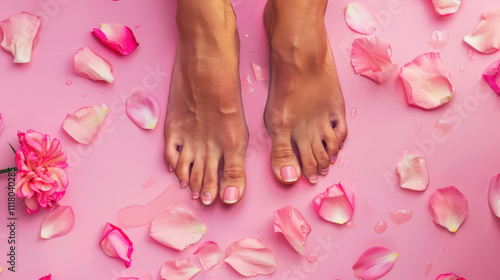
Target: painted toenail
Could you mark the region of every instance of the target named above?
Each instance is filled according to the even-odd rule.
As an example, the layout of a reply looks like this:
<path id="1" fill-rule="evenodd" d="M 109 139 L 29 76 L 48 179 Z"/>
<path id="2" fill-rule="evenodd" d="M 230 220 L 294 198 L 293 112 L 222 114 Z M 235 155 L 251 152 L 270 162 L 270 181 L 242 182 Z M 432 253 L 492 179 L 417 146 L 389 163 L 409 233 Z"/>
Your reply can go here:
<path id="1" fill-rule="evenodd" d="M 198 199 L 200 196 L 200 194 L 198 190 L 193 190 L 192 193 L 192 198 L 194 199 Z"/>
<path id="2" fill-rule="evenodd" d="M 168 170 L 171 172 L 173 172 L 173 168 L 170 164 L 168 167 Z"/>
<path id="3" fill-rule="evenodd" d="M 186 188 L 188 185 L 186 181 L 185 180 L 181 180 L 180 183 L 180 184 L 182 188 Z"/>
<path id="4" fill-rule="evenodd" d="M 310 174 L 309 181 L 309 182 L 313 184 L 317 183 L 318 179 L 318 176 L 316 174 L 312 174 L 311 176 Z"/>
<path id="5" fill-rule="evenodd" d="M 337 158 L 334 154 L 330 159 L 330 163 L 333 163 L 331 164 L 335 163 L 335 162 Z"/>
<path id="6" fill-rule="evenodd" d="M 323 176 L 328 174 L 329 169 L 330 168 L 326 167 L 322 169 L 321 168 L 320 175 L 324 175 Z"/>
<path id="7" fill-rule="evenodd" d="M 284 182 L 293 182 L 297 180 L 297 173 L 296 169 L 292 166 L 285 166 L 281 168 L 281 175 Z"/>
<path id="8" fill-rule="evenodd" d="M 212 201 L 212 194 L 209 192 L 205 192 L 203 195 L 202 199 L 202 203 L 205 205 L 210 205 Z"/>
<path id="9" fill-rule="evenodd" d="M 237 202 L 239 195 L 239 190 L 237 187 L 231 186 L 232 187 L 227 187 L 224 191 L 224 193 L 223 198 L 225 203 L 232 204 Z"/>

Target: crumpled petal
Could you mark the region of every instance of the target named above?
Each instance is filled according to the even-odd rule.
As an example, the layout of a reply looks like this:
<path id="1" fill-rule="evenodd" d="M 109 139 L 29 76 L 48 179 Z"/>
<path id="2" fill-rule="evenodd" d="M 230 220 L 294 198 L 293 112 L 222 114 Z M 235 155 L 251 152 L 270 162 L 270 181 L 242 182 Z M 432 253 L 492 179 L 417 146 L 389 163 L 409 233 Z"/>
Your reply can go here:
<path id="1" fill-rule="evenodd" d="M 244 276 L 255 276 L 261 274 L 272 274 L 276 269 L 276 259 L 272 251 L 265 246 L 262 242 L 254 238 L 244 238 L 244 239 L 234 242 L 229 246 L 226 252 L 225 262 L 229 264 L 239 273 Z"/>
<path id="2" fill-rule="evenodd" d="M 341 183 L 328 187 L 324 193 L 317 194 L 313 201 L 313 203 L 319 215 L 324 219 L 331 222 L 339 224 L 343 224 L 350 220 L 353 214 L 354 210 L 354 194 L 348 189 L 343 186 Z"/>
<path id="3" fill-rule="evenodd" d="M 366 280 L 372 280 L 381 278 L 385 275 L 392 269 L 399 254 L 395 252 L 388 248 L 379 246 L 375 246 L 368 249 L 362 254 L 358 260 L 353 266 L 354 276 L 361 279 Z"/>
<path id="4" fill-rule="evenodd" d="M 458 189 L 453 186 L 439 189 L 434 192 L 430 198 L 429 203 L 429 210 L 432 218 L 435 223 L 442 226 L 455 233 L 465 219 L 468 213 L 468 203 L 466 198 Z"/>
<path id="5" fill-rule="evenodd" d="M 443 48 L 449 41 L 448 38 L 448 34 L 444 31 L 437 31 L 439 30 L 432 32 L 431 38 L 428 38 L 427 41 L 431 46 L 432 48 L 439 49 Z"/>
<path id="6" fill-rule="evenodd" d="M 200 240 L 206 232 L 206 228 L 199 218 L 190 211 L 180 207 L 175 207 L 173 208 L 167 209 L 157 214 L 154 218 L 151 225 L 150 236 L 158 242 L 168 247 L 181 251 Z"/>
<path id="7" fill-rule="evenodd" d="M 0 22 L 0 28 L 3 34 L 3 39 L 0 44 L 3 49 L 11 53 L 14 57 L 14 63 L 26 63 L 31 62 L 32 50 L 38 39 L 38 34 L 42 19 L 39 17 L 26 12 L 19 12 L 8 19 Z"/>
<path id="8" fill-rule="evenodd" d="M 280 232 L 284 235 L 286 239 L 290 244 L 299 254 L 304 255 L 305 251 L 304 246 L 308 235 L 311 231 L 311 228 L 309 224 L 302 215 L 299 210 L 294 208 L 291 206 L 286 206 L 274 212 L 274 232 Z"/>
<path id="9" fill-rule="evenodd" d="M 111 84 L 114 80 L 113 71 L 113 67 L 108 61 L 91 50 L 89 46 L 85 46 L 76 53 L 74 57 L 74 71 L 82 77 L 89 79 L 93 81 L 105 81 Z"/>
<path id="10" fill-rule="evenodd" d="M 63 130 L 67 132 L 73 139 L 82 144 L 89 144 L 92 140 L 97 134 L 103 122 L 107 115 L 108 109 L 104 103 L 100 106 L 94 106 L 82 107 L 72 114 L 68 114 L 62 125 Z"/>
<path id="11" fill-rule="evenodd" d="M 374 36 L 370 37 L 362 37 L 354 39 L 353 47 L 351 53 L 351 63 L 356 74 L 360 74 L 369 78 L 378 83 L 382 83 L 398 68 L 397 64 L 392 63 L 391 58 L 392 52 L 390 44 L 378 36 Z"/>
<path id="12" fill-rule="evenodd" d="M 49 275 L 40 278 L 39 280 L 51 280 L 51 274 L 47 274 Z"/>
<path id="13" fill-rule="evenodd" d="M 154 129 L 158 121 L 160 113 L 160 108 L 159 103 L 156 97 L 152 94 L 140 91 L 137 91 L 127 98 L 126 103 L 126 113 L 130 120 L 139 127 L 145 129 Z"/>
<path id="14" fill-rule="evenodd" d="M 483 14 L 483 18 L 476 28 L 474 32 L 470 35 L 465 36 L 464 39 L 465 42 L 478 51 L 484 53 L 491 53 L 497 51 L 500 47 L 500 9 L 496 9 L 488 11 Z"/>
<path id="15" fill-rule="evenodd" d="M 218 244 L 212 241 L 208 241 L 201 244 L 198 248 L 193 254 L 197 254 L 199 258 L 201 264 L 204 270 L 207 271 L 217 265 L 221 263 L 224 259 L 225 254 L 224 253 Z"/>
<path id="16" fill-rule="evenodd" d="M 488 194 L 488 198 L 489 204 L 491 210 L 496 216 L 500 218 L 500 174 L 497 175 L 491 178 L 490 183 Z"/>
<path id="17" fill-rule="evenodd" d="M 453 96 L 455 92 L 455 88 L 451 79 L 451 76 L 441 59 L 439 53 L 432 52 L 420 55 L 412 61 L 402 67 L 400 75 L 403 81 L 408 101 L 409 104 L 428 110 L 437 108 L 447 103 Z"/>
<path id="18" fill-rule="evenodd" d="M 252 63 L 252 68 L 253 68 L 256 79 L 257 80 L 269 80 L 269 71 L 261 66 L 254 63 Z"/>
<path id="19" fill-rule="evenodd" d="M 57 205 L 50 209 L 42 223 L 41 230 L 41 238 L 46 239 L 50 239 L 56 237 L 62 236 L 70 232 L 74 225 L 75 219 L 73 211 L 71 206 L 60 206 L 59 204 L 55 204 Z"/>
<path id="20" fill-rule="evenodd" d="M 488 66 L 488 68 L 484 71 L 483 75 L 482 75 L 484 79 L 493 90 L 496 94 L 500 96 L 500 60 L 499 60 Z"/>
<path id="21" fill-rule="evenodd" d="M 442 274 L 437 277 L 436 280 L 465 280 L 465 278 L 460 277 L 452 273 L 448 273 L 446 274 Z"/>
<path id="22" fill-rule="evenodd" d="M 167 280 L 189 280 L 201 270 L 187 260 L 183 259 L 179 259 L 175 261 L 167 261 L 162 265 L 160 274 L 162 279 Z"/>
<path id="23" fill-rule="evenodd" d="M 101 23 L 100 29 L 94 28 L 92 34 L 100 41 L 105 45 L 118 52 L 123 55 L 127 55 L 135 49 L 136 49 L 139 44 L 137 42 L 133 32 L 130 28 L 124 25 L 115 23 Z"/>
<path id="24" fill-rule="evenodd" d="M 131 255 L 133 251 L 133 244 L 125 233 L 119 228 L 109 223 L 107 223 L 103 231 L 99 245 L 105 254 L 111 257 L 117 258 L 121 259 L 124 263 L 126 267 L 129 267 L 131 263 Z"/>
<path id="25" fill-rule="evenodd" d="M 437 14 L 443 16 L 452 14 L 456 13 L 461 3 L 461 0 L 432 0 L 434 7 L 435 10 Z"/>
<path id="26" fill-rule="evenodd" d="M 348 26 L 353 30 L 359 33 L 368 35 L 374 32 L 379 27 L 377 22 L 375 19 L 375 14 L 372 9 L 367 6 L 363 4 L 353 2 L 348 4 L 345 11 L 345 20 Z"/>
<path id="27" fill-rule="evenodd" d="M 404 155 L 400 161 L 397 166 L 397 171 L 400 177 L 400 184 L 401 188 L 403 188 L 418 191 L 425 191 L 429 184 L 429 177 L 427 165 L 425 160 L 422 156 L 409 154 L 410 155 Z"/>

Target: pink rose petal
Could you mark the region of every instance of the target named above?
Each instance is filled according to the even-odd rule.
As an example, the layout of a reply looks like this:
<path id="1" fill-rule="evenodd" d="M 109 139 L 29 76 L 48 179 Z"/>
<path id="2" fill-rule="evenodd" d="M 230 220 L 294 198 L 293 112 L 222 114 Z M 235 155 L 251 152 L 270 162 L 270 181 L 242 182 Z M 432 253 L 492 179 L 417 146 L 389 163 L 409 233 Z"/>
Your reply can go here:
<path id="1" fill-rule="evenodd" d="M 400 184 L 401 188 L 403 188 L 418 191 L 425 191 L 429 184 L 429 176 L 426 162 L 424 158 L 418 155 L 404 155 L 400 162 L 398 163 L 397 168 L 398 173 L 400 177 Z"/>
<path id="2" fill-rule="evenodd" d="M 62 236 L 70 232 L 74 225 L 75 219 L 73 211 L 71 206 L 61 206 L 58 204 L 50 209 L 42 223 L 41 230 L 41 239 L 49 239 L 57 237 Z"/>
<path id="3" fill-rule="evenodd" d="M 450 187 L 442 188 L 435 191 L 430 198 L 429 203 L 429 210 L 432 218 L 435 223 L 446 228 L 451 232 L 456 232 L 468 214 L 468 203 L 466 198 L 458 189 L 451 185 Z"/>
<path id="4" fill-rule="evenodd" d="M 340 183 L 328 187 L 324 193 L 317 194 L 313 201 L 313 203 L 319 215 L 324 219 L 331 222 L 339 224 L 343 224 L 350 220 L 353 214 L 354 210 L 354 194 Z"/>
<path id="5" fill-rule="evenodd" d="M 119 228 L 109 223 L 107 223 L 103 231 L 99 245 L 105 254 L 111 257 L 117 258 L 121 259 L 124 263 L 126 267 L 129 267 L 131 263 L 131 255 L 133 251 L 133 244 L 125 233 Z"/>
<path id="6" fill-rule="evenodd" d="M 156 97 L 152 94 L 140 91 L 137 91 L 127 98 L 126 103 L 126 113 L 130 120 L 139 127 L 145 129 L 154 129 L 158 121 L 160 113 L 160 106 L 158 101 Z"/>
<path id="7" fill-rule="evenodd" d="M 452 14 L 457 12 L 458 9 L 461 3 L 461 0 L 432 0 L 434 7 L 435 10 L 437 14 L 443 16 Z"/>
<path id="8" fill-rule="evenodd" d="M 443 48 L 449 41 L 448 38 L 448 34 L 444 31 L 434 31 L 431 36 L 431 38 L 428 38 L 427 41 L 431 46 L 432 48 L 439 49 Z"/>
<path id="9" fill-rule="evenodd" d="M 356 74 L 360 74 L 369 78 L 378 83 L 382 83 L 398 68 L 397 64 L 393 64 L 391 60 L 392 51 L 389 43 L 377 36 L 371 37 L 363 37 L 354 39 L 353 47 L 351 53 L 351 62 Z"/>
<path id="10" fill-rule="evenodd" d="M 498 217 L 500 218 L 500 174 L 497 175 L 491 178 L 490 183 L 488 194 L 488 200 L 491 211 Z"/>
<path id="11" fill-rule="evenodd" d="M 200 240 L 206 232 L 206 226 L 190 211 L 177 206 L 173 208 L 167 209 L 157 214 L 154 218 L 151 225 L 150 236 L 158 242 L 168 247 L 181 251 Z"/>
<path id="12" fill-rule="evenodd" d="M 3 34 L 3 39 L 0 44 L 3 49 L 11 53 L 14 57 L 14 63 L 27 63 L 31 61 L 32 51 L 33 48 L 38 39 L 38 33 L 42 21 L 40 17 L 31 14 L 26 12 L 21 12 L 14 15 L 8 19 L 0 22 L 0 28 Z"/>
<path id="13" fill-rule="evenodd" d="M 217 243 L 210 241 L 208 241 L 201 244 L 198 248 L 193 254 L 197 254 L 199 258 L 201 264 L 204 270 L 207 271 L 217 265 L 221 263 L 224 259 L 225 254 Z"/>
<path id="14" fill-rule="evenodd" d="M 490 86 L 496 94 L 500 96 L 500 60 L 499 60 L 488 66 L 488 68 L 484 71 L 483 75 L 482 75 L 484 79 Z"/>
<path id="15" fill-rule="evenodd" d="M 63 130 L 67 132 L 73 139 L 82 144 L 89 144 L 92 140 L 97 134 L 103 122 L 107 115 L 108 109 L 104 103 L 100 106 L 94 106 L 82 107 L 72 114 L 68 114 L 62 125 Z"/>
<path id="16" fill-rule="evenodd" d="M 165 280 L 189 280 L 201 270 L 192 264 L 187 260 L 179 259 L 175 261 L 168 261 L 163 264 L 161 268 L 161 278 Z"/>
<path id="17" fill-rule="evenodd" d="M 402 67 L 400 75 L 404 84 L 408 101 L 409 104 L 428 110 L 437 108 L 447 103 L 453 96 L 455 92 L 455 88 L 452 82 L 450 74 L 441 59 L 439 53 L 426 53 L 419 56 L 409 63 Z"/>
<path id="18" fill-rule="evenodd" d="M 366 280 L 372 280 L 381 278 L 385 275 L 392 269 L 399 254 L 385 247 L 376 246 L 370 248 L 363 253 L 358 260 L 353 266 L 354 276 L 361 279 Z"/>
<path id="19" fill-rule="evenodd" d="M 311 231 L 311 227 L 299 211 L 291 206 L 286 206 L 274 212 L 274 232 L 280 232 L 284 235 L 286 239 L 290 244 L 299 254 L 304 255 L 305 251 L 305 243 L 308 235 Z"/>
<path id="20" fill-rule="evenodd" d="M 464 37 L 464 41 L 472 47 L 478 51 L 484 53 L 491 53 L 497 51 L 500 47 L 500 9 L 497 9 L 488 11 L 483 14 L 483 19 L 478 25 L 473 33 Z"/>
<path id="21" fill-rule="evenodd" d="M 114 23 L 101 23 L 100 29 L 94 28 L 92 34 L 100 41 L 107 46 L 123 55 L 127 55 L 135 49 L 137 48 L 138 44 L 134 35 L 131 29 L 125 25 Z"/>
<path id="22" fill-rule="evenodd" d="M 375 13 L 367 6 L 363 4 L 353 2 L 347 5 L 345 12 L 345 20 L 348 26 L 353 30 L 359 33 L 368 35 L 374 32 L 378 28 L 378 24 L 375 18 Z"/>
<path id="23" fill-rule="evenodd" d="M 266 69 L 254 63 L 252 63 L 252 68 L 253 68 L 256 79 L 257 80 L 269 80 L 269 71 Z"/>
<path id="24" fill-rule="evenodd" d="M 51 280 L 51 274 L 48 275 L 40 278 L 39 280 Z"/>
<path id="25" fill-rule="evenodd" d="M 465 280 L 465 278 L 460 277 L 452 273 L 448 273 L 446 274 L 442 274 L 437 277 L 436 280 Z"/>
<path id="26" fill-rule="evenodd" d="M 74 71 L 82 77 L 89 79 L 93 81 L 105 81 L 111 84 L 114 80 L 113 74 L 113 67 L 108 61 L 91 50 L 89 46 L 85 46 L 76 53 L 74 57 Z"/>
<path id="27" fill-rule="evenodd" d="M 225 262 L 229 264 L 239 273 L 244 276 L 255 276 L 261 274 L 272 274 L 276 269 L 276 259 L 272 251 L 265 246 L 262 242 L 254 238 L 244 238 L 244 239 L 234 242 L 230 245 L 226 252 Z"/>

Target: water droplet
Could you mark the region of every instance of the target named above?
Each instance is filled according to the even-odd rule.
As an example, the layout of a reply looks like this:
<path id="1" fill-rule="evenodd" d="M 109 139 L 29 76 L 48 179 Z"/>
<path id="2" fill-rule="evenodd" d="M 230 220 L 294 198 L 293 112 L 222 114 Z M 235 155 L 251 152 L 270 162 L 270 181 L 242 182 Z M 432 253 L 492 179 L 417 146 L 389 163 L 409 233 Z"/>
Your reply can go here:
<path id="1" fill-rule="evenodd" d="M 136 29 L 137 29 L 142 25 L 138 24 L 140 25 L 136 25 L 135 28 Z"/>
<path id="2" fill-rule="evenodd" d="M 420 131 L 422 127 L 422 124 L 417 123 L 419 124 L 415 124 L 414 129 L 415 134 L 418 134 Z"/>
<path id="3" fill-rule="evenodd" d="M 446 251 L 446 247 L 444 247 L 441 249 L 441 253 L 445 253 Z"/>
<path id="4" fill-rule="evenodd" d="M 274 239 L 275 237 L 275 236 L 271 234 L 271 236 L 270 234 L 268 238 L 270 239 Z"/>
<path id="5" fill-rule="evenodd" d="M 264 239 L 263 237 L 259 237 L 258 240 L 262 242 Z"/>
<path id="6" fill-rule="evenodd" d="M 346 224 L 345 222 L 345 228 L 350 229 L 354 228 L 355 226 L 354 222 L 350 221 L 349 220 Z"/>
<path id="7" fill-rule="evenodd" d="M 338 167 L 341 168 L 345 163 L 345 162 L 344 158 L 340 156 L 338 159 Z"/>
<path id="8" fill-rule="evenodd" d="M 105 93 L 104 89 L 102 89 L 101 92 L 103 95 Z"/>
<path id="9" fill-rule="evenodd" d="M 388 216 L 389 216 L 390 219 L 398 225 L 400 225 L 410 220 L 413 214 L 413 211 L 409 209 L 399 209 L 397 210 L 391 210 Z"/>
<path id="10" fill-rule="evenodd" d="M 245 37 L 248 38 L 250 34 L 244 34 Z"/>
<path id="11" fill-rule="evenodd" d="M 313 252 L 309 254 L 304 258 L 310 263 L 313 263 L 317 261 L 319 257 L 319 254 L 315 252 Z"/>
<path id="12" fill-rule="evenodd" d="M 252 50 L 250 47 L 249 52 L 253 52 L 253 48 Z"/>
<path id="13" fill-rule="evenodd" d="M 464 66 L 460 66 L 459 69 L 459 70 L 462 74 L 465 70 Z"/>
<path id="14" fill-rule="evenodd" d="M 428 262 L 426 265 L 425 276 L 426 278 L 430 273 L 430 272 L 432 269 L 432 262 Z"/>
<path id="15" fill-rule="evenodd" d="M 375 227 L 375 229 L 374 229 L 376 233 L 380 234 L 384 232 L 387 228 L 387 225 L 385 221 L 379 221 Z"/>
<path id="16" fill-rule="evenodd" d="M 475 51 L 473 49 L 469 48 L 467 52 L 467 56 L 469 61 L 473 61 L 474 59 Z"/>
<path id="17" fill-rule="evenodd" d="M 85 92 L 82 94 L 82 97 L 86 97 L 88 94 L 89 93 Z"/>
<path id="18" fill-rule="evenodd" d="M 68 85 L 72 85 L 73 81 L 72 83 L 72 80 L 66 80 L 65 84 Z"/>
<path id="19" fill-rule="evenodd" d="M 440 134 L 444 135 L 448 133 L 454 129 L 457 122 L 456 121 L 452 121 L 440 119 L 435 123 L 434 127 Z"/>
<path id="20" fill-rule="evenodd" d="M 481 88 L 483 92 L 487 92 L 488 90 L 488 85 L 486 83 L 482 83 L 484 84 L 481 84 Z"/>
<path id="21" fill-rule="evenodd" d="M 257 232 L 258 233 L 262 233 L 262 229 L 258 229 Z"/>
<path id="22" fill-rule="evenodd" d="M 351 114 L 350 112 L 352 118 L 356 117 L 357 113 L 357 107 L 353 107 L 351 110 Z"/>

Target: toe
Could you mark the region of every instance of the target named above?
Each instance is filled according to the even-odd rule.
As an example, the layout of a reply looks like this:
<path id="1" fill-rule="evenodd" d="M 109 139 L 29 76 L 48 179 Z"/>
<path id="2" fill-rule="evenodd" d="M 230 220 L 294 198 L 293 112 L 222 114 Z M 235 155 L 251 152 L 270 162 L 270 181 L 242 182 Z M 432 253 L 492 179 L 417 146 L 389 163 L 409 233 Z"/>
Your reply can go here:
<path id="1" fill-rule="evenodd" d="M 272 166 L 274 174 L 278 180 L 279 180 L 283 183 L 289 184 L 294 183 L 298 180 L 298 173 L 299 175 L 301 170 L 294 152 L 291 145 L 290 134 L 285 134 L 283 135 L 275 135 L 272 140 L 271 161 Z"/>
<path id="2" fill-rule="evenodd" d="M 322 175 L 326 175 L 328 173 L 328 169 L 330 162 L 330 158 L 325 148 L 326 148 L 323 144 L 323 142 L 319 139 L 313 143 L 312 147 L 312 151 L 316 160 L 318 168 L 317 169 L 318 174 Z"/>
<path id="3" fill-rule="evenodd" d="M 193 154 L 191 150 L 191 149 L 184 147 L 181 153 L 177 164 L 175 169 L 175 173 L 179 181 L 182 188 L 184 188 L 188 187 L 190 170 L 191 164 L 193 161 Z"/>
<path id="4" fill-rule="evenodd" d="M 224 154 L 224 164 L 223 171 L 220 184 L 220 190 L 219 195 L 222 201 L 227 204 L 233 204 L 239 201 L 242 197 L 244 193 L 245 189 L 246 182 L 246 178 L 244 166 L 244 153 L 238 152 L 232 152 Z"/>
<path id="5" fill-rule="evenodd" d="M 339 149 L 339 143 L 337 139 L 336 133 L 334 131 L 331 127 L 329 127 L 325 129 L 326 131 L 323 135 L 323 142 L 324 140 L 326 146 L 325 147 L 329 160 L 330 163 L 335 163 Z"/>
<path id="6" fill-rule="evenodd" d="M 205 169 L 204 160 L 201 158 L 196 158 L 193 164 L 193 168 L 192 168 L 189 180 L 189 186 L 191 190 L 193 199 L 198 199 L 200 196 L 200 192 L 202 185 L 204 173 L 204 167 Z"/>
<path id="7" fill-rule="evenodd" d="M 218 172 L 219 160 L 213 158 L 208 160 L 205 166 L 202 188 L 200 192 L 201 198 L 201 202 L 205 205 L 210 205 L 214 200 L 217 194 L 218 188 Z"/>
<path id="8" fill-rule="evenodd" d="M 318 164 L 315 158 L 313 153 L 311 144 L 307 141 L 299 141 L 298 146 L 302 167 L 302 173 L 307 180 L 312 184 L 317 183 L 318 179 Z"/>
<path id="9" fill-rule="evenodd" d="M 345 118 L 345 114 L 343 113 L 338 113 L 334 121 L 334 128 L 333 130 L 335 134 L 337 142 L 340 148 L 342 148 L 346 138 L 347 138 L 348 130 Z"/>
<path id="10" fill-rule="evenodd" d="M 165 158 L 168 168 L 169 171 L 172 172 L 176 169 L 178 162 L 180 154 L 178 147 L 182 145 L 181 141 L 175 137 L 170 135 L 171 136 L 166 136 L 165 143 Z"/>

